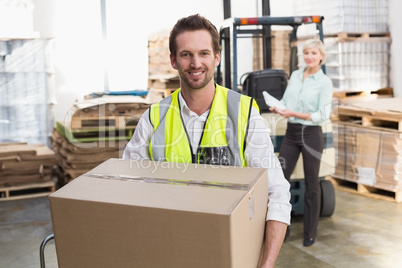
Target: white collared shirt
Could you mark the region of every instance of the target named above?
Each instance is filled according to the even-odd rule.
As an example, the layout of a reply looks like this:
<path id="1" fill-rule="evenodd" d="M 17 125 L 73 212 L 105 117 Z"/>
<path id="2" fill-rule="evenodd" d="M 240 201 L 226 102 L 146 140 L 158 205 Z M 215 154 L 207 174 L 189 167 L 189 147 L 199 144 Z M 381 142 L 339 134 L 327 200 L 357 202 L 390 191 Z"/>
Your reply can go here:
<path id="1" fill-rule="evenodd" d="M 247 162 L 249 167 L 262 167 L 268 169 L 268 186 L 269 198 L 267 220 L 274 220 L 290 224 L 290 215 L 292 207 L 290 203 L 290 185 L 284 177 L 279 161 L 275 154 L 273 145 L 269 135 L 269 130 L 266 123 L 257 110 L 253 107 L 252 109 L 247 137 L 245 153 Z M 138 123 L 133 137 L 127 145 L 123 153 L 123 159 L 150 159 L 149 149 L 149 145 L 151 138 L 154 133 L 154 129 L 149 120 L 149 108 L 143 115 Z M 180 92 L 179 97 L 180 107 L 184 126 L 186 128 L 193 152 L 195 154 L 202 134 L 204 125 L 210 110 L 199 116 L 190 110 Z"/>

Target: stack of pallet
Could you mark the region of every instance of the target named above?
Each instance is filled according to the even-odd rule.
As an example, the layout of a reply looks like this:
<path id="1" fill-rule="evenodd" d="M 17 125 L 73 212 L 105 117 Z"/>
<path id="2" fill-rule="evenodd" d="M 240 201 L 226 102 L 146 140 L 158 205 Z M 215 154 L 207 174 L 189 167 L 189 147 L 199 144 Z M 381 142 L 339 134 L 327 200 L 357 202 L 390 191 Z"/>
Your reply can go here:
<path id="1" fill-rule="evenodd" d="M 110 158 L 117 158 L 121 157 L 127 143 L 131 138 L 138 122 L 142 115 L 152 102 L 139 96 L 125 96 L 104 96 L 101 98 L 90 99 L 80 103 L 75 103 L 70 115 L 67 116 L 65 122 L 57 122 L 52 135 L 52 145 L 56 152 L 58 165 L 57 172 L 60 184 L 64 185 L 84 173 Z"/>
<path id="2" fill-rule="evenodd" d="M 355 183 L 358 191 L 375 193 L 380 190 L 388 192 L 395 201 L 402 202 L 402 117 L 401 98 L 388 98 L 368 102 L 356 103 L 352 105 L 340 105 L 335 111 L 337 119 L 334 129 L 334 134 L 337 151 L 337 158 L 338 162 L 333 176 L 338 179 Z"/>
<path id="3" fill-rule="evenodd" d="M 149 76 L 148 87 L 160 91 L 165 97 L 171 94 L 171 92 L 179 88 L 180 86 L 178 74 L 176 70 L 172 68 L 170 61 L 169 40 L 169 31 L 162 31 L 153 33 L 149 37 L 148 45 L 149 65 Z"/>
<path id="4" fill-rule="evenodd" d="M 54 167 L 56 163 L 55 158 L 55 153 L 51 149 L 44 145 L 40 144 L 14 143 L 0 143 L 0 200 L 9 200 L 24 197 L 24 198 L 33 196 L 46 195 L 50 192 L 54 192 L 55 184 L 52 180 L 52 175 Z M 35 194 L 30 193 L 29 196 L 24 192 L 29 190 L 36 190 Z"/>

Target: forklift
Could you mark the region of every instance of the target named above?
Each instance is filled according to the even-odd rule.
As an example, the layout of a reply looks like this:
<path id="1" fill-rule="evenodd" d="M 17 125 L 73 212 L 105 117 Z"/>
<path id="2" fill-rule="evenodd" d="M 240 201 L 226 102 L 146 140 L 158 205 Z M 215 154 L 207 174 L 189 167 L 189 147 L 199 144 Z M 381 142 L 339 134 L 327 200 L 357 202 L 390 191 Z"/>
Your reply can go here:
<path id="1" fill-rule="evenodd" d="M 262 116 L 269 121 L 275 122 L 271 127 L 277 129 L 272 133 L 278 133 L 283 135 L 271 135 L 275 153 L 278 153 L 282 139 L 286 129 L 286 120 L 278 121 L 277 115 L 270 113 L 269 108 L 265 102 L 262 92 L 265 90 L 277 99 L 281 99 L 286 88 L 288 80 L 287 76 L 284 70 L 276 69 L 272 69 L 271 37 L 271 26 L 275 25 L 284 26 L 289 26 L 293 29 L 289 35 L 290 57 L 290 73 L 297 69 L 297 31 L 299 26 L 306 24 L 315 24 L 320 40 L 324 40 L 322 22 L 324 17 L 318 16 L 278 17 L 265 16 L 255 17 L 243 18 L 237 17 L 225 19 L 220 29 L 220 43 L 222 47 L 222 53 L 224 60 L 217 68 L 216 77 L 216 82 L 226 87 L 252 97 L 255 98 L 257 103 L 260 107 L 260 111 Z M 263 52 L 263 69 L 240 75 L 238 72 L 238 44 L 237 42 L 239 38 L 262 38 L 263 42 L 262 48 Z M 320 216 L 325 217 L 329 217 L 333 215 L 335 208 L 335 191 L 332 182 L 324 177 L 333 173 L 333 171 L 325 173 L 320 171 L 321 201 L 321 207 Z M 304 211 L 304 198 L 305 188 L 304 175 L 300 176 L 300 172 L 294 172 L 291 177 L 290 184 L 292 211 L 292 215 L 303 215 Z M 332 126 L 327 130 L 323 129 L 325 147 L 322 162 L 325 157 L 326 149 L 335 163 L 335 151 L 333 147 L 333 139 Z M 247 76 L 243 84 L 241 77 Z M 295 169 L 301 166 L 298 162 Z M 224 68 L 223 73 L 221 69 L 222 63 Z M 325 74 L 325 64 L 322 68 Z"/>

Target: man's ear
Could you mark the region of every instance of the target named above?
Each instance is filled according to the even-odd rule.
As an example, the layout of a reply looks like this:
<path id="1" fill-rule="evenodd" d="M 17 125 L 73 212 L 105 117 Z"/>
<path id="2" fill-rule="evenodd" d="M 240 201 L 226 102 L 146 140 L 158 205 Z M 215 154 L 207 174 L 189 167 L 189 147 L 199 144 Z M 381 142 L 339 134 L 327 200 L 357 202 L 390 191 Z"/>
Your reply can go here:
<path id="1" fill-rule="evenodd" d="M 173 68 L 177 70 L 177 67 L 174 55 L 170 54 L 170 59 L 171 65 Z"/>
<path id="2" fill-rule="evenodd" d="M 221 55 L 219 51 L 217 54 L 216 52 L 215 61 L 215 67 L 217 67 L 220 63 L 220 61 Z"/>

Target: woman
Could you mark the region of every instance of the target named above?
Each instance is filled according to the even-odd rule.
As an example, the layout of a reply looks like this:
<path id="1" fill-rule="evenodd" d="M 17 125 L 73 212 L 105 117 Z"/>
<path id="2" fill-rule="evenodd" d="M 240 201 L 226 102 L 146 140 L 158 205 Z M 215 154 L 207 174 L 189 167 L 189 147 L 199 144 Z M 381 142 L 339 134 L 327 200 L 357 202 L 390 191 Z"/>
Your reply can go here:
<path id="1" fill-rule="evenodd" d="M 311 246 L 315 241 L 320 211 L 321 199 L 321 191 L 319 183 L 319 171 L 322 153 L 324 146 L 324 140 L 321 125 L 329 118 L 331 113 L 332 87 L 332 81 L 323 73 L 321 66 L 325 61 L 326 55 L 324 44 L 319 40 L 313 39 L 305 42 L 303 49 L 303 56 L 306 66 L 302 69 L 297 70 L 292 73 L 288 86 L 281 101 L 286 107 L 286 109 L 279 109 L 275 107 L 269 108 L 272 112 L 277 113 L 288 119 L 288 123 L 286 133 L 280 148 L 279 157 L 285 177 L 288 181 L 293 172 L 300 154 L 302 154 L 305 180 L 304 233 L 304 246 Z M 287 236 L 291 233 L 288 227 Z"/>

